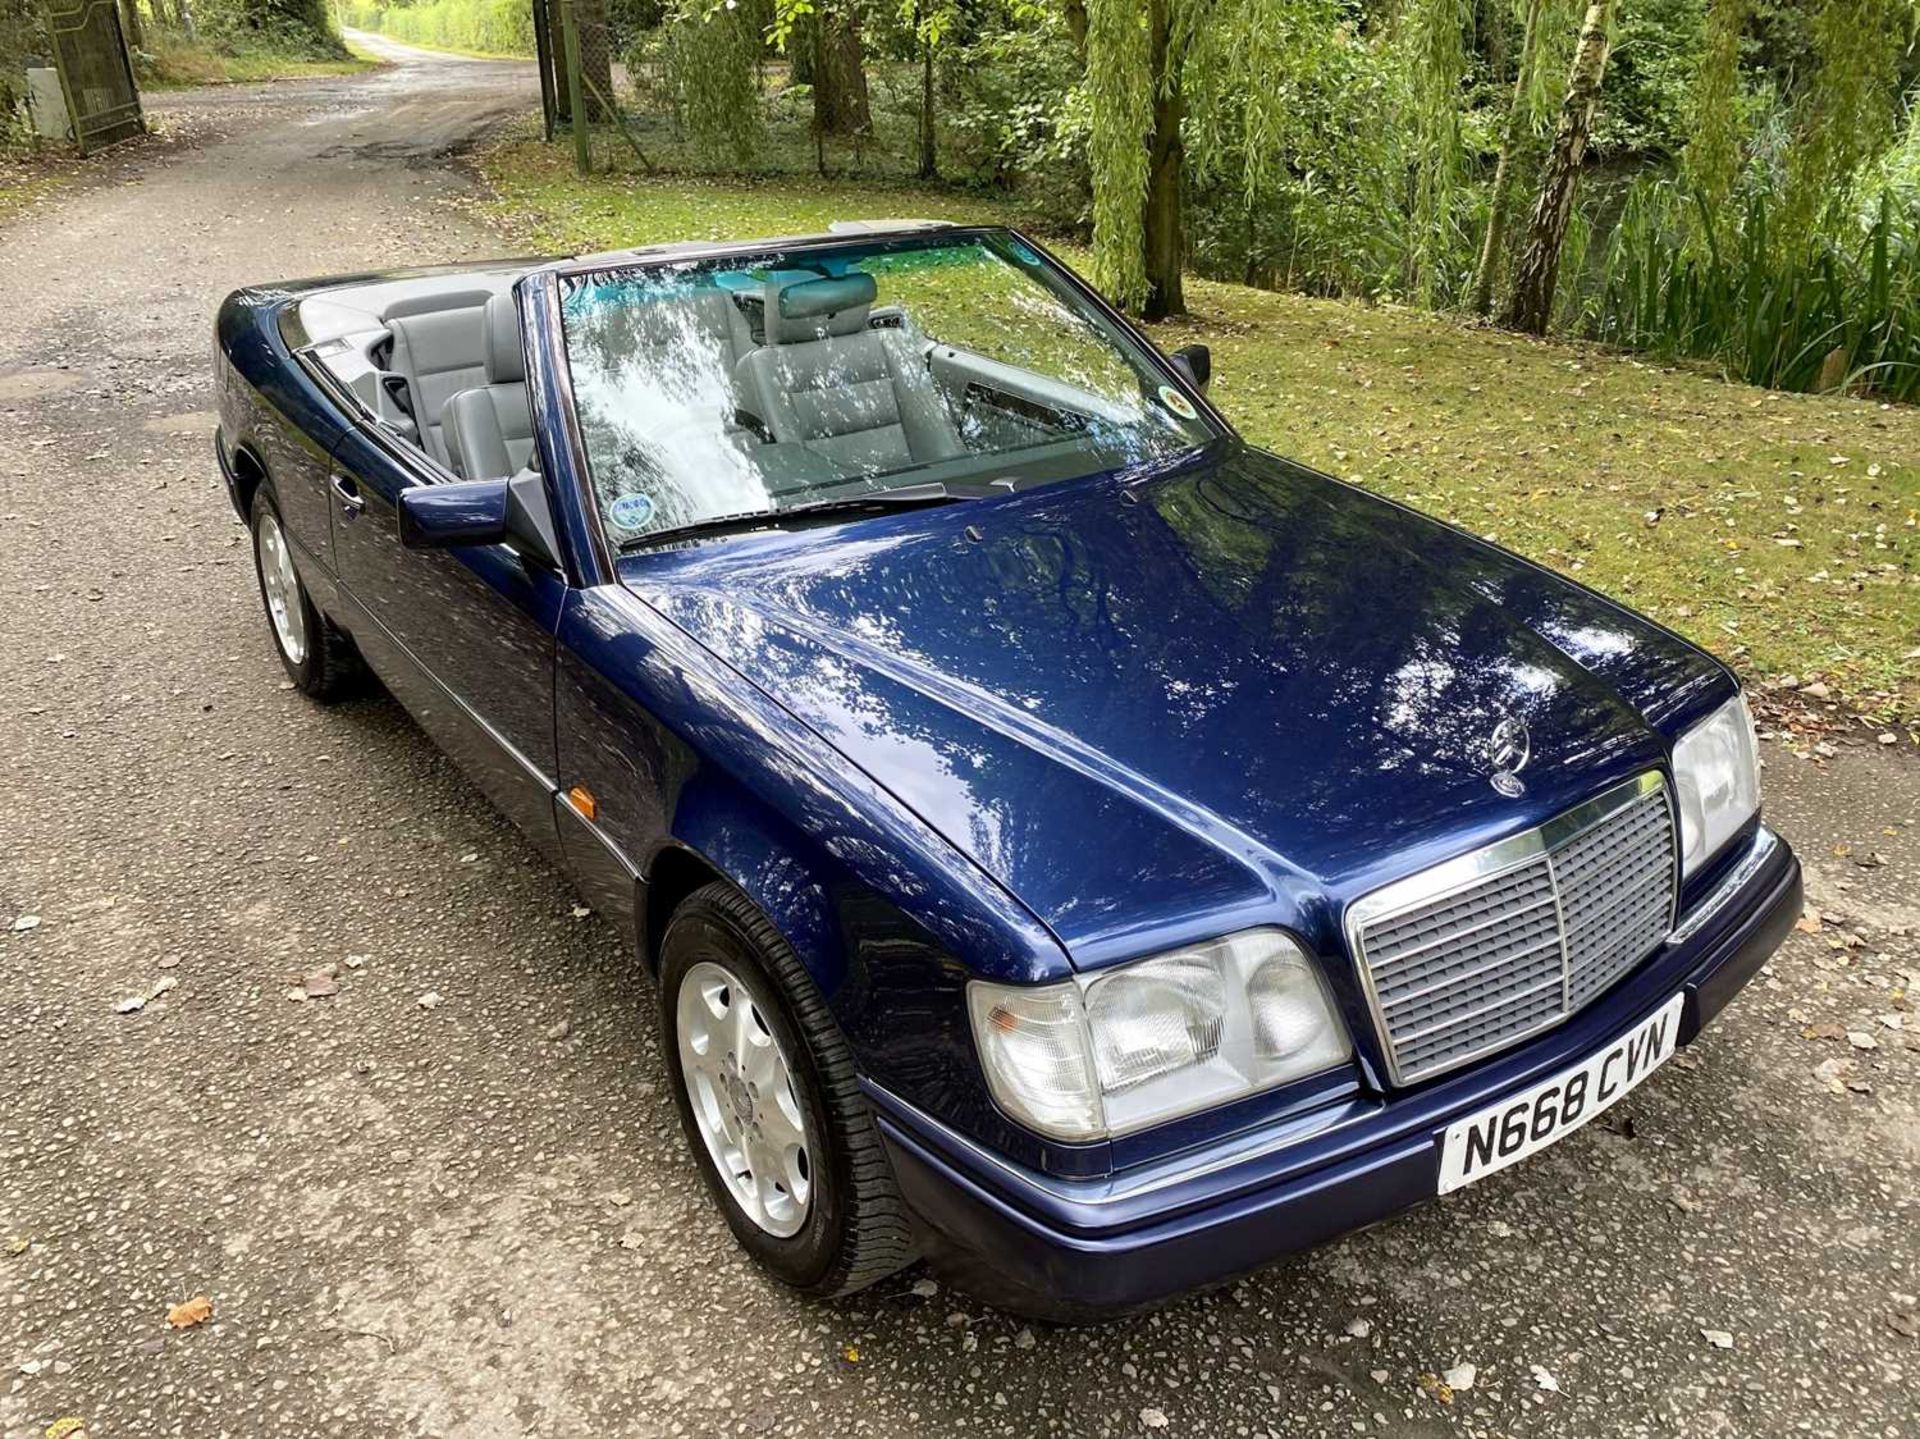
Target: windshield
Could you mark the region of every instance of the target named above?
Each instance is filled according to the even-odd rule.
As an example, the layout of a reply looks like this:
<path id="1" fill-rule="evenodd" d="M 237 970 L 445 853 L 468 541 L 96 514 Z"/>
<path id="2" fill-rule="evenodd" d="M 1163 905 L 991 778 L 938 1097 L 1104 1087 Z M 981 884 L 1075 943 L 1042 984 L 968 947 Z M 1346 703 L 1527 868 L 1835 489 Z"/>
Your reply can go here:
<path id="1" fill-rule="evenodd" d="M 905 490 L 963 495 L 1018 488 L 1162 460 L 1216 437 L 1218 431 L 1127 336 L 1076 294 L 1059 272 L 1014 235 L 973 232 L 595 271 L 562 280 L 563 325 L 577 416 L 600 512 L 616 544 L 710 522 Z"/>

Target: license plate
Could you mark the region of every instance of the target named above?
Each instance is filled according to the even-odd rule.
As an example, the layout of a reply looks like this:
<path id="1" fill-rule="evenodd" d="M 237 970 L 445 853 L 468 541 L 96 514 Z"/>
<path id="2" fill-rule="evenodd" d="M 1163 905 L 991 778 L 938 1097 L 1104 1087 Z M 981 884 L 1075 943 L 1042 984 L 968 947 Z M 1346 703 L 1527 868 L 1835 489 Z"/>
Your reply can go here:
<path id="1" fill-rule="evenodd" d="M 1622 1098 L 1671 1056 L 1675 1048 L 1684 996 L 1676 994 L 1655 1014 L 1573 1068 L 1446 1128 L 1439 1170 L 1438 1192 L 1444 1194 L 1465 1187 L 1546 1147 L 1591 1120 Z"/>

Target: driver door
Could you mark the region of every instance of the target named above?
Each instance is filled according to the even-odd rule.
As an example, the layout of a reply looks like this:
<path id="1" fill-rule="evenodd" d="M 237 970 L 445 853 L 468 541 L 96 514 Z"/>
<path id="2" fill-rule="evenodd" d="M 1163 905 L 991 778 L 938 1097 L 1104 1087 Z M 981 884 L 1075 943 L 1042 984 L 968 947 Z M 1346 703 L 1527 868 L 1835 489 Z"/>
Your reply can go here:
<path id="1" fill-rule="evenodd" d="M 564 577 L 527 561 L 507 544 L 479 545 L 447 550 L 408 550 L 400 544 L 397 508 L 400 491 L 415 484 L 443 482 L 426 457 L 357 426 L 334 449 L 330 501 L 335 560 L 352 635 L 370 666 L 414 718 L 553 861 L 561 860 L 552 807 L 557 775 L 553 711 L 555 634 L 567 589 Z"/>

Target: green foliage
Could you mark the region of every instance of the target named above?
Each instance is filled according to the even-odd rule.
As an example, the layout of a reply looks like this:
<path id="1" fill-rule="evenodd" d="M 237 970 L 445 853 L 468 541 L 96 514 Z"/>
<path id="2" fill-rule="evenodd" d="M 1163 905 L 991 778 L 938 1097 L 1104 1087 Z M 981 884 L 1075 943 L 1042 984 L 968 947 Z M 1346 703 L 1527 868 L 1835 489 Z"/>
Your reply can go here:
<path id="1" fill-rule="evenodd" d="M 1740 37 L 1751 10 L 1751 0 L 1713 0 L 1706 20 L 1702 55 L 1688 103 L 1689 140 L 1682 156 L 1682 174 L 1707 215 L 1720 213 L 1731 198 L 1742 167 L 1743 118 L 1740 79 Z"/>
<path id="2" fill-rule="evenodd" d="M 1600 106 L 1596 113 L 1590 145 L 1600 156 L 1666 156 L 1679 152 L 1693 133 L 1689 120 L 1706 42 L 1706 24 L 1710 2 L 1726 8 L 1719 0 L 1621 0 Z M 1564 80 L 1565 60 L 1556 64 L 1555 81 Z M 1577 19 L 1562 32 L 1571 36 Z M 1735 0 L 1744 12 L 1748 0 Z"/>
<path id="3" fill-rule="evenodd" d="M 1709 209 L 1701 197 L 1656 180 L 1637 187 L 1617 232 L 1600 292 L 1589 310 L 1588 329 L 1596 338 L 1661 354 L 1712 359 L 1734 378 L 1776 389 L 1806 390 L 1844 388 L 1910 402 L 1920 399 L 1920 200 L 1883 189 L 1867 221 L 1836 234 L 1818 233 L 1790 247 L 1775 243 L 1771 233 L 1773 203 L 1764 191 L 1754 191 L 1731 221 Z M 1707 238 L 1702 249 L 1688 243 L 1695 225 Z"/>
<path id="4" fill-rule="evenodd" d="M 327 0 L 199 0 L 191 6 L 197 37 L 225 54 L 268 52 L 285 56 L 318 59 L 346 59 L 346 50 L 335 31 Z"/>
<path id="5" fill-rule="evenodd" d="M 535 53 L 532 10 L 528 0 L 422 0 L 415 4 L 384 3 L 380 0 L 342 0 L 343 16 L 348 27 L 379 32 L 406 43 L 432 48 L 484 55 L 530 56 Z"/>
<path id="6" fill-rule="evenodd" d="M 1198 36 L 1188 65 L 1189 113 L 1187 132 L 1193 182 L 1190 221 L 1195 252 L 1203 269 L 1259 283 L 1326 294 L 1376 295 L 1398 289 L 1408 231 L 1400 182 L 1409 159 L 1401 126 L 1379 122 L 1404 102 L 1394 52 L 1384 42 L 1355 32 L 1338 0 L 1242 0 L 1220 6 L 1215 23 Z"/>
<path id="7" fill-rule="evenodd" d="M 25 113 L 26 93 L 26 69 L 30 63 L 39 63 L 44 41 L 41 17 L 35 0 L 0 0 L 0 153 L 29 144 L 30 132 Z"/>
<path id="8" fill-rule="evenodd" d="M 1786 176 L 1774 240 L 1785 250 L 1819 247 L 1822 225 L 1833 220 L 1860 168 L 1887 146 L 1893 132 L 1899 54 L 1910 31 L 1913 17 L 1910 0 L 1825 0 L 1811 26 L 1818 64 L 1797 105 L 1797 132 L 1787 157 Z"/>
<path id="9" fill-rule="evenodd" d="M 1019 23 L 963 27 L 945 41 L 940 58 L 943 96 L 943 135 L 951 153 L 942 168 L 1005 188 L 1018 185 L 1030 191 L 1064 222 L 1083 221 L 1090 196 L 1087 148 L 1091 125 L 1086 93 L 1080 88 L 1081 66 L 1058 6 L 1027 5 L 1008 15 Z"/>
<path id="10" fill-rule="evenodd" d="M 1408 0 L 1398 36 L 1406 88 L 1405 118 L 1410 138 L 1413 175 L 1409 241 L 1406 263 L 1409 291 L 1430 306 L 1451 297 L 1464 281 L 1469 242 L 1460 201 L 1463 158 L 1460 96 L 1467 74 L 1466 34 L 1472 18 L 1472 0 Z"/>

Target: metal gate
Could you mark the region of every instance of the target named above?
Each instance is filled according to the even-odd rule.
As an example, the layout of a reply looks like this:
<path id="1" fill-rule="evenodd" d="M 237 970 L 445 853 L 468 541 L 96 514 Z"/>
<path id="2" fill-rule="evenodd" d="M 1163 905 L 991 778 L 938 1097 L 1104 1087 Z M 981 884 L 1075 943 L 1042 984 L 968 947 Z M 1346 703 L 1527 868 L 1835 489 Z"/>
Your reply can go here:
<path id="1" fill-rule="evenodd" d="M 46 0 L 48 33 L 66 104 L 73 138 L 83 154 L 141 134 L 144 130 L 140 101 L 115 0 Z"/>

